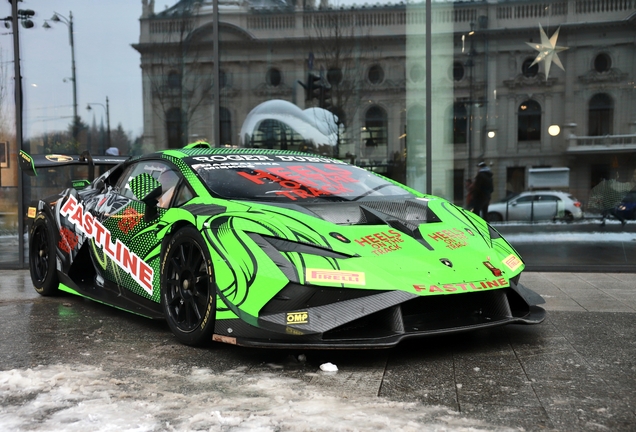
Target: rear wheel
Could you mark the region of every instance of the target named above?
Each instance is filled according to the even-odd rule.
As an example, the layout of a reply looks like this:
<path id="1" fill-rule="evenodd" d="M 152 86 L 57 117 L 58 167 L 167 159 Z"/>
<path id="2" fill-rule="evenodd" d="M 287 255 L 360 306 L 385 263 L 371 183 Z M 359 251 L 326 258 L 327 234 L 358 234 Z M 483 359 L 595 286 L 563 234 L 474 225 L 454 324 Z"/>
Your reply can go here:
<path id="1" fill-rule="evenodd" d="M 181 343 L 189 345 L 202 345 L 211 341 L 215 323 L 216 299 L 216 292 L 211 259 L 205 242 L 198 231 L 192 227 L 183 227 L 170 240 L 165 250 L 161 268 L 161 302 L 165 317 L 171 330 Z"/>
<path id="2" fill-rule="evenodd" d="M 572 213 L 568 211 L 565 211 L 564 218 L 565 221 L 568 222 L 572 222 L 574 219 L 574 217 Z"/>
<path id="3" fill-rule="evenodd" d="M 55 262 L 55 255 L 56 251 L 55 240 L 52 223 L 45 214 L 41 213 L 34 219 L 29 238 L 29 259 L 31 279 L 35 289 L 40 295 L 49 296 L 57 294 L 59 283 Z"/>

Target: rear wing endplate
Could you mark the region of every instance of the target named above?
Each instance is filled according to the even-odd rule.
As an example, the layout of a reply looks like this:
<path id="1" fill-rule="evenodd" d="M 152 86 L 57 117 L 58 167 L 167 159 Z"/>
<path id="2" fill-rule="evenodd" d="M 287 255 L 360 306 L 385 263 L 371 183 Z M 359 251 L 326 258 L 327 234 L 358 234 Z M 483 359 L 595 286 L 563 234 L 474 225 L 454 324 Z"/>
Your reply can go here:
<path id="1" fill-rule="evenodd" d="M 61 155 L 57 154 L 39 155 L 30 155 L 21 149 L 18 159 L 20 167 L 22 171 L 31 176 L 37 176 L 37 168 L 41 168 L 45 169 L 58 167 L 68 165 L 88 165 L 89 169 L 89 179 L 92 181 L 94 177 L 94 168 L 96 165 L 107 166 L 112 166 L 117 165 L 127 160 L 128 156 L 114 156 L 104 155 L 92 156 L 87 150 L 80 155 Z"/>

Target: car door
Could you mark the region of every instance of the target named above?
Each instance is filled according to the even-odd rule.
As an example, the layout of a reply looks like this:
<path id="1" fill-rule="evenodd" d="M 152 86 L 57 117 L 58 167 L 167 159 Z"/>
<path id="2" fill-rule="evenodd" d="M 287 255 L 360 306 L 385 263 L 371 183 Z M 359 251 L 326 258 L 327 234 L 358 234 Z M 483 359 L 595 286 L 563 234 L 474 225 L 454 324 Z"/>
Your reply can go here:
<path id="1" fill-rule="evenodd" d="M 179 170 L 165 160 L 143 160 L 132 164 L 124 172 L 106 200 L 118 204 L 103 212 L 104 239 L 100 243 L 101 248 L 94 248 L 94 255 L 104 272 L 104 276 L 109 280 L 141 296 L 158 300 L 159 294 L 155 288 L 159 286 L 159 278 L 157 273 L 161 243 L 162 239 L 157 237 L 156 225 L 160 222 L 161 218 L 179 196 L 184 196 L 178 192 L 185 186 Z M 156 212 L 134 194 L 130 184 L 138 176 L 144 173 L 148 174 L 161 183 L 162 191 L 157 201 Z"/>
<path id="2" fill-rule="evenodd" d="M 557 217 L 562 217 L 563 213 L 563 202 L 557 196 L 549 194 L 539 194 L 535 196 L 534 207 L 534 220 L 551 220 Z"/>
<path id="3" fill-rule="evenodd" d="M 531 216 L 533 195 L 524 195 L 512 200 L 508 204 L 508 220 L 514 220 L 529 221 Z"/>

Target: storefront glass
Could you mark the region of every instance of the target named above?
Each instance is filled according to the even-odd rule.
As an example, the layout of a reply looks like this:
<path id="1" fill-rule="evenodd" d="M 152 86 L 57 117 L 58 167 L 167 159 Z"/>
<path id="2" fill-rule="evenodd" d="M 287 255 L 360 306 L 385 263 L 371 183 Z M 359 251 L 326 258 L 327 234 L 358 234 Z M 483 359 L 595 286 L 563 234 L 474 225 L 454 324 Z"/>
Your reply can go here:
<path id="1" fill-rule="evenodd" d="M 24 105 L 24 150 L 37 154 L 102 153 L 115 146 L 120 154 L 140 154 L 205 139 L 215 146 L 292 149 L 337 157 L 467 208 L 483 208 L 483 215 L 518 248 L 530 268 L 633 269 L 636 261 L 636 211 L 630 198 L 636 185 L 636 60 L 634 48 L 636 0 L 492 1 L 459 2 L 445 1 L 362 4 L 341 0 L 218 0 L 125 1 L 87 7 L 86 2 L 53 0 L 44 5 L 23 1 L 21 8 L 37 8 L 33 28 L 20 27 Z M 0 265 L 20 263 L 14 244 L 20 243 L 17 198 L 21 192 L 26 206 L 29 201 L 68 186 L 70 180 L 84 175 L 83 170 L 43 173 L 18 185 L 12 94 L 6 91 L 2 96 L 2 135 L 0 139 L 0 232 L 8 248 L 0 253 Z M 4 89 L 11 88 L 12 37 L 7 34 L 2 42 Z M 478 172 L 492 172 L 492 191 L 484 193 L 477 178 Z"/>

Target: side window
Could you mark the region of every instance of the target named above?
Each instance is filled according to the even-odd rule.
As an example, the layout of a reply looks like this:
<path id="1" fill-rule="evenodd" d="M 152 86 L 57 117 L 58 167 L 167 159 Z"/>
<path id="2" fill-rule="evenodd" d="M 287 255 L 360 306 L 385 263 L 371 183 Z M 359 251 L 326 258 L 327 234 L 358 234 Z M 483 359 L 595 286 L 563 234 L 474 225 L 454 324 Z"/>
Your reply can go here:
<path id="1" fill-rule="evenodd" d="M 118 185 L 120 194 L 129 198 L 139 200 L 132 192 L 129 186 L 129 182 L 138 175 L 145 172 L 151 175 L 162 184 L 162 194 L 158 200 L 158 207 L 164 208 L 168 208 L 180 179 L 178 171 L 170 165 L 164 162 L 151 160 L 137 163 L 126 170 L 122 176 Z"/>
<path id="2" fill-rule="evenodd" d="M 559 198 L 555 196 L 551 195 L 539 195 L 538 198 L 539 201 L 544 202 L 554 202 L 559 201 Z"/>
<path id="3" fill-rule="evenodd" d="M 532 201 L 533 200 L 533 196 L 531 195 L 527 196 L 525 196 L 521 197 L 515 201 L 518 203 L 528 203 Z"/>
<path id="4" fill-rule="evenodd" d="M 178 192 L 178 195 L 174 203 L 174 206 L 177 207 L 182 205 L 194 198 L 194 194 L 192 192 L 189 187 L 184 184 L 183 183 Z"/>
<path id="5" fill-rule="evenodd" d="M 164 171 L 159 175 L 158 180 L 162 185 L 162 194 L 158 200 L 158 207 L 163 208 L 169 208 L 170 204 L 180 178 L 176 171 L 172 169 L 167 169 L 169 170 Z"/>

